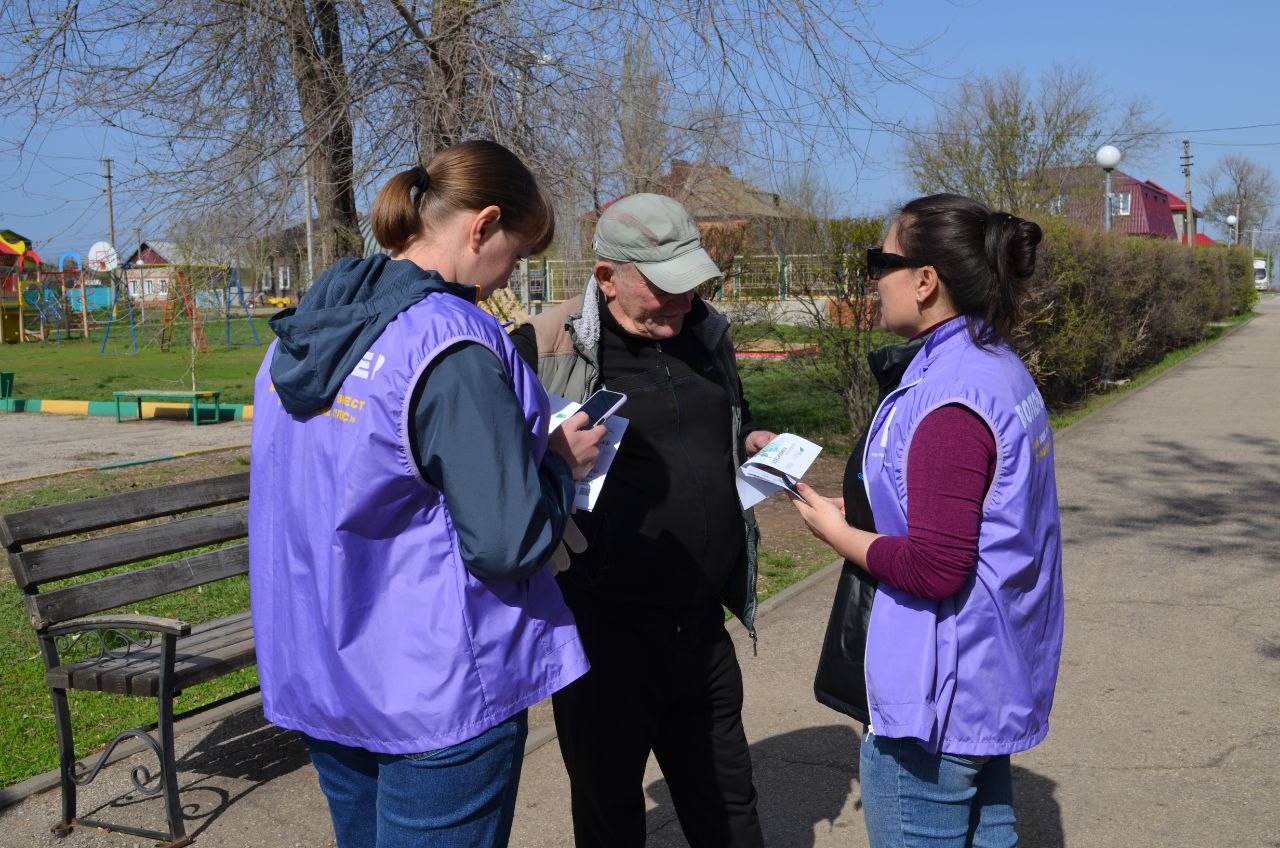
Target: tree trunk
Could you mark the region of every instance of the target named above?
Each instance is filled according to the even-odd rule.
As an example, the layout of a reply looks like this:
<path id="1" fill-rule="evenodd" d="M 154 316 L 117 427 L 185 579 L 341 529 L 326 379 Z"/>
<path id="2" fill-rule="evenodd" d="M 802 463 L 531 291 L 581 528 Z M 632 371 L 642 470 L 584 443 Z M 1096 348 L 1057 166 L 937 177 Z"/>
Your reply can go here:
<path id="1" fill-rule="evenodd" d="M 358 226 L 354 193 L 353 152 L 353 131 L 350 113 L 350 95 L 343 55 L 338 11 L 334 0 L 313 0 L 314 22 L 308 12 L 306 0 L 282 0 L 281 5 L 286 24 L 291 60 L 304 128 L 304 139 L 309 152 L 315 199 L 319 214 L 319 239 L 324 265 L 342 256 L 363 256 L 363 245 Z"/>
<path id="2" fill-rule="evenodd" d="M 422 156 L 427 160 L 437 150 L 465 140 L 468 134 L 467 119 L 469 108 L 467 72 L 473 58 L 474 48 L 472 42 L 470 4 L 461 0 L 431 0 L 431 31 L 427 38 L 427 47 L 435 83 L 426 92 L 428 100 L 420 111 L 419 144 Z"/>

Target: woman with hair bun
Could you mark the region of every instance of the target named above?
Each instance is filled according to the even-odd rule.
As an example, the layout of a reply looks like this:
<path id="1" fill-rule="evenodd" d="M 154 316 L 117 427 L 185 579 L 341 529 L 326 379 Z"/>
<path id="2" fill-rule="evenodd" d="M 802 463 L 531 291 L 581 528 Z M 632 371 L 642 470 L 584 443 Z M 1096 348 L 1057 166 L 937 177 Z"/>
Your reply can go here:
<path id="1" fill-rule="evenodd" d="M 571 615 L 546 564 L 561 539 L 576 486 L 597 458 L 604 427 L 586 428 L 582 413 L 548 436 L 548 397 L 497 322 L 474 304 L 506 283 L 518 258 L 544 250 L 555 231 L 550 206 L 527 168 L 511 152 L 492 142 L 472 141 L 442 150 L 427 165 L 399 173 L 381 190 L 372 209 L 373 232 L 392 255 L 342 259 L 317 279 L 299 306 L 271 318 L 275 340 L 257 376 L 250 473 L 249 543 L 251 603 L 265 716 L 305 735 L 341 848 L 507 845 L 527 730 L 527 708 L 582 676 L 588 665 Z"/>
<path id="2" fill-rule="evenodd" d="M 1001 848 L 1016 845 L 1009 755 L 1035 746 L 1046 736 L 1064 633 L 1060 527 L 1054 471 L 1053 437 L 1047 411 L 1031 376 L 1008 342 L 1024 300 L 1042 233 L 1037 225 L 960 196 L 943 194 L 917 199 L 902 207 L 880 248 L 868 249 L 868 278 L 878 281 L 884 328 L 909 340 L 870 357 L 884 396 L 846 470 L 843 498 L 827 498 L 801 483 L 795 505 L 813 533 L 846 559 L 819 663 L 814 691 L 819 701 L 864 722 L 859 775 L 871 848 L 918 846 Z"/>

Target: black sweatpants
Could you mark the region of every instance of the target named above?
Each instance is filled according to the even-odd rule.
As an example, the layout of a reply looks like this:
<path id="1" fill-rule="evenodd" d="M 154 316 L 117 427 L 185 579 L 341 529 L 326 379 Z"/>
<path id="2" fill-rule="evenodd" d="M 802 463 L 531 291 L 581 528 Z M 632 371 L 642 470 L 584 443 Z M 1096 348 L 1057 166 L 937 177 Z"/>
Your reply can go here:
<path id="1" fill-rule="evenodd" d="M 601 608 L 582 603 L 572 605 L 592 670 L 553 696 L 555 720 L 561 751 L 571 782 L 572 815 L 577 848 L 638 848 L 645 844 L 646 828 L 643 778 L 649 752 L 653 752 L 665 778 L 684 834 L 693 848 L 762 846 L 750 755 L 741 719 L 743 695 L 742 675 L 719 605 L 682 610 Z"/>

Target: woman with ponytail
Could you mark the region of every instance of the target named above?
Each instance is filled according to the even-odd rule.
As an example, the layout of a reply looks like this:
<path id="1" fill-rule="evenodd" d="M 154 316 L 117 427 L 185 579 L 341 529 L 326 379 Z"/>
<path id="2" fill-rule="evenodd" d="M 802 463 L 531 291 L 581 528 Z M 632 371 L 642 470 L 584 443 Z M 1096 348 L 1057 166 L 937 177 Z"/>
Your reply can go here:
<path id="1" fill-rule="evenodd" d="M 801 483 L 796 506 L 811 530 L 846 560 L 819 664 L 814 690 L 819 701 L 864 722 L 859 771 L 871 848 L 914 846 L 1001 848 L 1016 845 L 1009 755 L 1035 746 L 1046 736 L 1059 663 L 1063 626 L 1060 523 L 1056 495 L 1052 430 L 1040 392 L 1008 340 L 1016 326 L 1042 233 L 1037 225 L 954 194 L 917 198 L 902 208 L 880 248 L 868 249 L 868 278 L 878 281 L 883 325 L 909 341 L 871 355 L 883 398 L 848 466 L 842 498 L 827 498 Z"/>
<path id="2" fill-rule="evenodd" d="M 548 436 L 548 398 L 497 322 L 474 304 L 506 284 L 518 258 L 544 250 L 554 234 L 551 208 L 527 168 L 508 149 L 477 140 L 445 149 L 425 165 L 398 174 L 380 191 L 372 210 L 373 232 L 390 255 L 342 259 L 317 279 L 298 308 L 270 319 L 277 336 L 257 376 L 251 462 L 249 546 L 251 601 L 264 710 L 269 721 L 305 734 L 341 848 L 507 845 L 527 728 L 527 708 L 580 677 L 588 666 L 570 613 L 546 564 L 561 539 L 576 487 L 596 459 L 604 427 L 586 429 L 582 413 Z"/>

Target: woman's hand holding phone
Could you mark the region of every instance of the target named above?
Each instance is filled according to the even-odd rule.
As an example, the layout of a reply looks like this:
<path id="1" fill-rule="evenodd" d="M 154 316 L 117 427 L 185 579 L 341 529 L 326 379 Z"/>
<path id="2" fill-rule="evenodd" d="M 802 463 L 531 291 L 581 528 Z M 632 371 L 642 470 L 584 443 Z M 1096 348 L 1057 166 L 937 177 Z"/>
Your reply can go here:
<path id="1" fill-rule="evenodd" d="M 550 434 L 548 448 L 562 457 L 569 466 L 574 480 L 582 480 L 590 473 L 600 453 L 600 445 L 607 434 L 607 428 L 601 424 L 587 429 L 589 418 L 585 412 L 579 411 L 565 421 Z"/>

